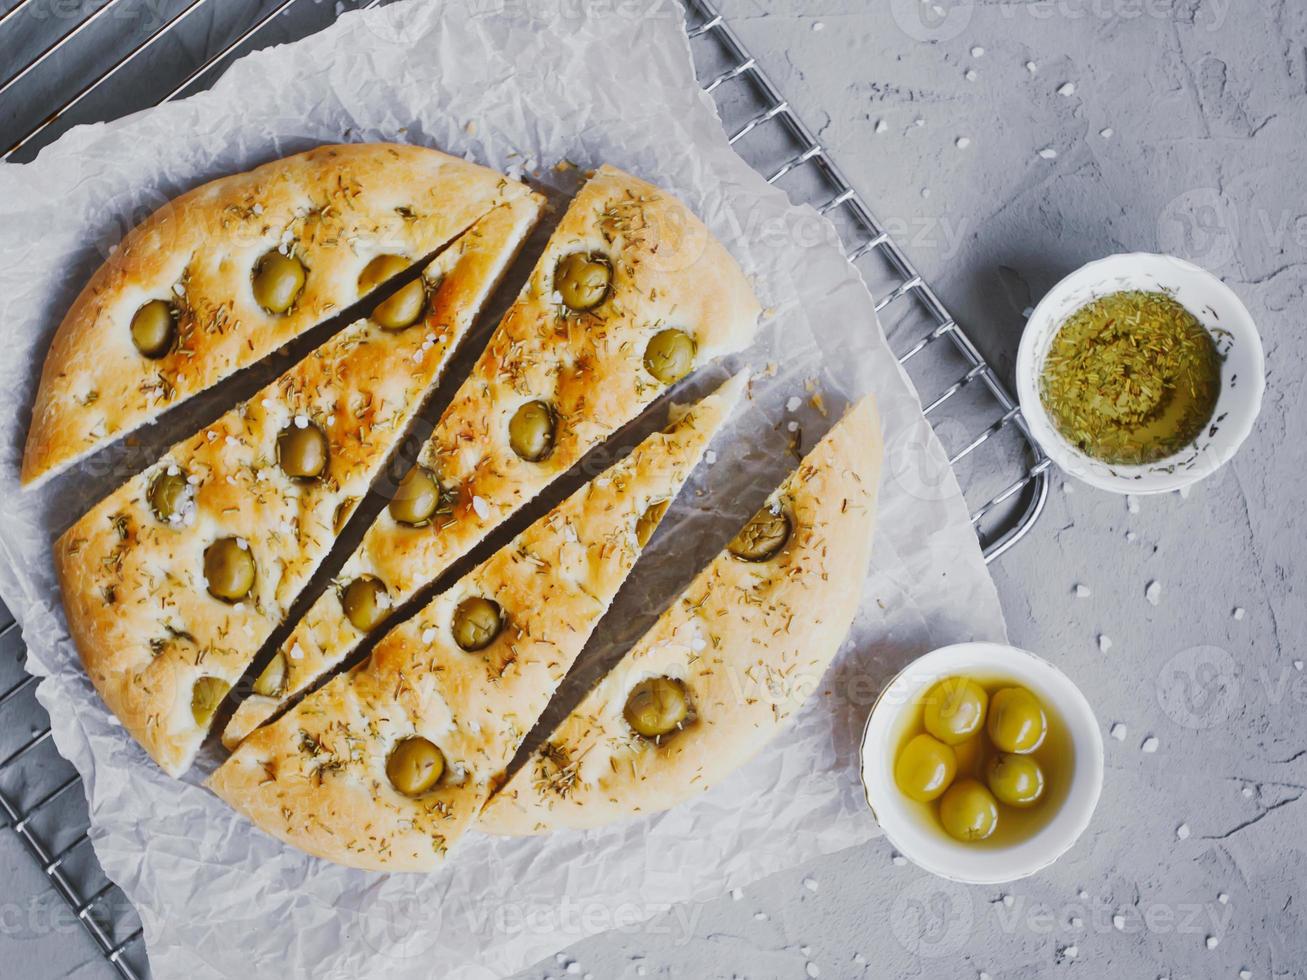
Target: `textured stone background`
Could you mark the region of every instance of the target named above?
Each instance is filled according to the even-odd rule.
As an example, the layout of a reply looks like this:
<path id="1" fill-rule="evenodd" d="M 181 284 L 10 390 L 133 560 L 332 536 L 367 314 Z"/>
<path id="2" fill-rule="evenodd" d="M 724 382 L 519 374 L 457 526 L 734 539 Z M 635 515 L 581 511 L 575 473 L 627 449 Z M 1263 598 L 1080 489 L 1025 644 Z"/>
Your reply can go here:
<path id="1" fill-rule="evenodd" d="M 931 9 L 914 0 L 731 0 L 722 6 L 762 63 L 883 218 L 905 229 L 904 245 L 996 364 L 1011 366 L 1025 311 L 1065 272 L 1110 252 L 1154 248 L 1191 258 L 1221 274 L 1245 300 L 1261 328 L 1268 355 L 1268 397 L 1256 430 L 1234 463 L 1188 494 L 1127 500 L 1056 479 L 1048 508 L 1031 535 L 993 567 L 1014 642 L 1054 659 L 1082 686 L 1103 721 L 1108 776 L 1091 832 L 1049 872 L 997 889 L 952 886 L 924 875 L 879 842 L 767 880 L 707 905 L 679 908 L 643 925 L 587 940 L 522 977 L 849 977 L 1004 978 L 1060 975 L 1193 978 L 1307 976 L 1307 919 L 1300 890 L 1307 877 L 1307 733 L 1305 500 L 1307 335 L 1298 316 L 1307 284 L 1307 203 L 1300 166 L 1307 129 L 1307 8 L 1297 0 L 999 0 Z M 52 898 L 33 914 L 0 925 L 0 977 L 113 976 L 74 927 L 43 926 L 59 906 Z M 29 895 L 41 884 L 10 834 L 0 834 L 0 894 Z M 1153 580 L 1162 586 L 1156 607 L 1144 598 Z"/>

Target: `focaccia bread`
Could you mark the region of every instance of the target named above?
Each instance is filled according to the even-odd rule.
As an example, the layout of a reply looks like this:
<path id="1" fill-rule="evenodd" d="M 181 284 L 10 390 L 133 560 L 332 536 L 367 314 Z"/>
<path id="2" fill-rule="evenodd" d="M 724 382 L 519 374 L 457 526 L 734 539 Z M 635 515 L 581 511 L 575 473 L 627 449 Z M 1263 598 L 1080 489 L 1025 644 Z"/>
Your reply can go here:
<path id="1" fill-rule="evenodd" d="M 216 710 L 327 554 L 338 533 L 402 437 L 458 341 L 463 337 L 538 217 L 543 200 L 529 194 L 496 207 L 434 259 L 419 280 L 344 330 L 251 398 L 190 439 L 173 446 L 159 462 L 115 491 L 68 530 L 55 545 L 55 556 L 69 627 L 89 676 L 111 710 L 164 770 L 176 776 L 190 766 Z"/>
<path id="2" fill-rule="evenodd" d="M 485 807 L 477 829 L 501 835 L 539 834 L 558 828 L 587 828 L 666 809 L 707 790 L 753 757 L 816 689 L 844 639 L 857 609 L 870 555 L 882 452 L 881 427 L 870 395 L 857 404 L 808 455 L 753 520 L 701 574 Z"/>
<path id="3" fill-rule="evenodd" d="M 383 583 L 392 603 L 404 602 L 480 542 L 495 527 L 642 410 L 670 385 L 706 362 L 748 346 L 754 335 L 760 307 L 739 267 L 697 218 L 673 196 L 607 165 L 581 189 L 549 241 L 530 278 L 420 453 L 418 464 L 388 510 L 382 512 L 340 572 L 336 587 L 324 591 L 278 653 L 287 696 L 304 689 L 342 660 L 367 635 L 346 616 L 344 594 L 360 578 Z M 275 712 L 281 698 L 256 696 L 243 702 L 223 735 L 230 748 Z"/>
<path id="4" fill-rule="evenodd" d="M 389 277 L 362 276 L 377 256 L 398 254 L 414 265 L 500 204 L 527 199 L 532 192 L 498 173 L 430 149 L 397 144 L 327 145 L 205 184 L 169 202 L 131 231 L 84 287 L 53 337 L 37 393 L 21 471 L 24 486 L 48 477 L 268 354 L 359 300 L 361 278 L 374 287 Z"/>
<path id="5" fill-rule="evenodd" d="M 363 664 L 341 675 L 247 738 L 207 782 L 215 793 L 265 831 L 309 853 L 347 866 L 384 871 L 426 871 L 436 868 L 472 821 L 625 580 L 648 537 L 741 393 L 744 379 L 738 378 L 638 445 L 632 454 L 590 482 L 408 620 L 384 636 Z"/>

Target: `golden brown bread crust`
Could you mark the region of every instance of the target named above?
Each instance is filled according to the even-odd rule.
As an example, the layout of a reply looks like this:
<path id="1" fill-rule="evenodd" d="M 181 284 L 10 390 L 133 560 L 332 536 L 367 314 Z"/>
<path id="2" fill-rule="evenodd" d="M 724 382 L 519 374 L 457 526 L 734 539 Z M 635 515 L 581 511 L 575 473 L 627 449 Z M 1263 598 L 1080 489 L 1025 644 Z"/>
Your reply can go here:
<path id="1" fill-rule="evenodd" d="M 713 786 L 753 757 L 815 690 L 848 631 L 859 602 L 870 553 L 882 450 L 880 427 L 872 398 L 868 395 L 821 441 L 770 499 L 789 515 L 795 528 L 784 550 L 768 562 L 748 563 L 723 550 L 482 811 L 477 829 L 503 835 L 538 834 L 558 828 L 587 828 L 666 809 Z M 682 729 L 656 741 L 635 734 L 622 713 L 631 689 L 647 678 L 674 677 L 687 688 L 694 713 Z"/>
<path id="2" fill-rule="evenodd" d="M 733 380 L 569 498 L 379 642 L 368 660 L 310 695 L 283 716 L 249 736 L 207 782 L 214 792 L 268 833 L 310 853 L 352 867 L 391 871 L 426 871 L 435 868 L 471 822 L 639 557 L 636 523 L 651 504 L 674 497 L 743 389 L 743 377 Z M 386 760 L 395 743 L 416 734 L 435 742 L 449 762 L 446 777 L 417 799 L 400 794 L 387 779 Z M 469 654 L 454 644 L 448 625 L 456 605 L 471 595 L 493 599 L 503 609 L 507 626 L 485 650 Z"/>
<path id="3" fill-rule="evenodd" d="M 648 339 L 667 326 L 691 330 L 698 344 L 696 365 L 741 349 L 752 341 L 760 306 L 736 262 L 681 201 L 647 183 L 606 165 L 582 188 L 552 236 L 523 291 L 504 318 L 473 371 L 453 399 L 419 457 L 458 495 L 451 516 L 423 529 L 402 526 L 383 510 L 339 575 L 342 583 L 367 574 L 384 581 L 395 603 L 404 602 L 482 540 L 485 535 L 643 409 L 667 387 L 646 371 L 642 358 Z M 364 637 L 345 617 L 337 589 L 328 589 L 319 598 L 280 649 L 289 666 L 288 694 L 304 689 L 347 656 Z M 559 259 L 573 253 L 590 251 L 608 256 L 615 270 L 611 296 L 591 314 L 562 314 L 552 278 Z M 537 398 L 550 401 L 559 417 L 559 434 L 551 455 L 538 463 L 516 457 L 506 441 L 509 419 L 520 405 Z M 224 743 L 232 747 L 276 711 L 277 699 L 254 697 L 243 702 L 224 733 Z"/>
<path id="4" fill-rule="evenodd" d="M 173 200 L 132 230 L 82 290 L 55 334 L 44 365 L 20 475 L 24 486 L 54 475 L 95 450 L 266 355 L 358 300 L 357 276 L 378 253 L 401 253 L 417 260 L 451 239 L 499 203 L 527 198 L 531 191 L 495 172 L 433 150 L 397 144 L 327 145 L 205 184 Z M 255 302 L 251 273 L 261 256 L 280 246 L 292 249 L 310 270 L 302 293 L 287 315 L 270 315 Z M 144 302 L 166 299 L 181 309 L 178 343 L 158 361 L 145 358 L 133 346 L 129 323 Z"/>
<path id="5" fill-rule="evenodd" d="M 234 685 L 329 550 L 339 530 L 405 432 L 412 417 L 537 219 L 543 200 L 530 194 L 499 206 L 431 263 L 424 275 L 433 286 L 425 317 L 405 330 L 387 332 L 368 320 L 358 320 L 249 400 L 195 436 L 174 446 L 160 462 L 118 489 L 68 530 L 54 547 L 69 628 L 88 673 L 109 707 L 165 771 L 177 776 L 189 766 L 207 730 L 190 713 L 195 680 L 206 675 Z M 211 541 L 231 535 L 244 541 L 256 559 L 257 575 L 250 599 L 231 606 L 207 592 L 202 555 Z M 328 436 L 329 465 L 324 479 L 294 482 L 277 464 L 276 443 L 280 431 L 298 421 L 312 422 Z M 194 510 L 187 521 L 167 525 L 154 515 L 146 498 L 153 479 L 176 466 L 193 480 Z"/>

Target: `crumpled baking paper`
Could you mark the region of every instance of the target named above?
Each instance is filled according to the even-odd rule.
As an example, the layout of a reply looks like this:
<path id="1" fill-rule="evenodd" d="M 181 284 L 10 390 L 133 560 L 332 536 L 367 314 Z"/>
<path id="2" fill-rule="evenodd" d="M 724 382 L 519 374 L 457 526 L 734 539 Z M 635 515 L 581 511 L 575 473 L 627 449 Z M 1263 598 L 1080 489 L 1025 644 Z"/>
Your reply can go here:
<path id="1" fill-rule="evenodd" d="M 408 2 L 342 16 L 332 28 L 301 42 L 252 54 L 233 66 L 211 91 L 111 123 L 73 129 L 30 164 L 0 166 L 0 305 L 6 337 L 0 372 L 0 593 L 20 623 L 58 746 L 84 776 L 98 858 L 140 910 L 154 974 L 160 978 L 280 976 L 481 978 L 509 974 L 595 932 L 632 925 L 682 902 L 705 899 L 877 834 L 856 775 L 858 736 L 879 686 L 909 658 L 948 641 L 1004 638 L 1003 620 L 957 485 L 911 387 L 888 349 L 869 295 L 825 221 L 769 186 L 728 147 L 711 101 L 695 84 L 680 7 L 670 4 L 534 4 L 484 1 L 473 5 Z M 875 391 L 884 420 L 887 451 L 875 554 L 858 620 L 836 666 L 793 725 L 748 766 L 704 796 L 664 814 L 595 831 L 517 841 L 469 835 L 444 871 L 426 877 L 366 874 L 311 859 L 252 828 L 199 785 L 204 767 L 181 782 L 166 778 L 110 717 L 85 678 L 67 634 L 50 560 L 50 542 L 87 507 L 150 458 L 145 447 L 94 461 L 32 494 L 19 491 L 16 479 L 35 388 L 50 336 L 81 285 L 126 229 L 171 197 L 196 183 L 321 143 L 375 139 L 423 143 L 550 183 L 562 159 L 586 169 L 607 161 L 671 189 L 691 205 L 739 258 L 769 309 L 758 344 L 740 360 L 755 370 L 752 399 L 714 444 L 715 462 L 700 468 L 637 569 L 586 660 L 611 659 L 694 574 L 794 464 L 792 438 L 806 451 L 856 396 Z M 141 441 L 154 449 L 188 433 L 159 425 Z M 829 419 L 807 402 L 814 389 L 822 395 Z"/>

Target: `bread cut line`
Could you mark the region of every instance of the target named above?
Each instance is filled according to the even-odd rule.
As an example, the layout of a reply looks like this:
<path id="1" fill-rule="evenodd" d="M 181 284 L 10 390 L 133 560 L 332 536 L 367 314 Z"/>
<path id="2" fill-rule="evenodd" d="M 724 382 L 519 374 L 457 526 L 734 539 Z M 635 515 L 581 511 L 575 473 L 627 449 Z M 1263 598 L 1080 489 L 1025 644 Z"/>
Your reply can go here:
<path id="1" fill-rule="evenodd" d="M 286 697 L 301 692 L 342 661 L 368 634 L 371 623 L 354 615 L 350 595 L 360 582 L 374 582 L 392 604 L 404 603 L 474 547 L 499 524 L 646 407 L 669 386 L 711 359 L 744 349 L 753 339 L 760 307 L 739 267 L 698 218 L 672 195 L 615 168 L 604 165 L 579 191 L 551 238 L 530 277 L 418 456 L 418 463 L 341 570 L 336 586 L 321 594 L 269 666 L 277 686 L 273 696 L 252 695 L 240 705 L 222 737 L 229 749 L 271 716 Z"/>
<path id="2" fill-rule="evenodd" d="M 588 828 L 667 809 L 714 786 L 757 754 L 814 691 L 846 636 L 857 609 L 871 550 L 882 452 L 880 427 L 872 397 L 866 396 L 814 448 L 737 537 L 705 569 L 483 809 L 476 829 L 500 835 L 539 834 L 562 828 Z"/>
<path id="3" fill-rule="evenodd" d="M 350 867 L 390 871 L 428 871 L 436 868 L 471 823 L 626 578 L 650 534 L 742 393 L 746 379 L 739 375 L 574 494 L 408 620 L 385 635 L 364 662 L 306 697 L 287 713 L 251 734 L 207 781 L 215 793 L 265 831 L 309 853 Z"/>
<path id="4" fill-rule="evenodd" d="M 177 776 L 189 767 L 211 724 L 213 713 L 328 553 L 340 530 L 391 454 L 455 348 L 510 264 L 542 210 L 543 198 L 526 192 L 506 198 L 432 261 L 420 279 L 404 287 L 253 396 L 196 435 L 173 446 L 159 462 L 106 497 L 62 536 L 55 546 L 55 560 L 71 634 L 92 681 L 111 710 L 165 772 Z M 383 254 L 379 262 L 408 261 Z M 382 596 L 361 596 L 379 606 Z"/>
<path id="5" fill-rule="evenodd" d="M 49 477 L 277 349 L 359 300 L 359 280 L 378 256 L 401 255 L 410 267 L 498 206 L 530 199 L 532 191 L 492 170 L 422 147 L 382 143 L 323 146 L 200 186 L 166 204 L 128 233 L 83 289 L 55 333 L 43 367 L 22 464 L 21 481 L 26 487 Z M 379 286 L 405 266 L 372 266 L 370 289 Z"/>

